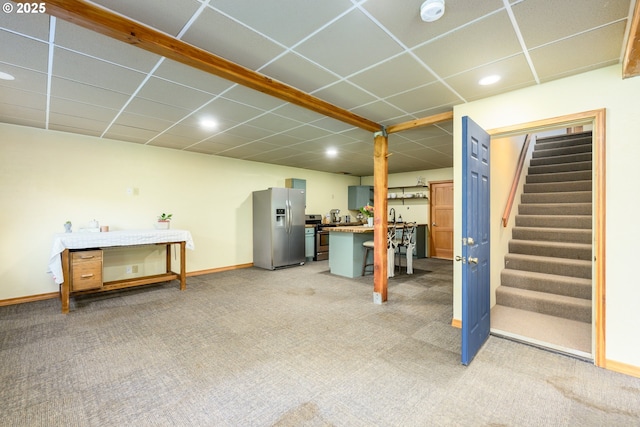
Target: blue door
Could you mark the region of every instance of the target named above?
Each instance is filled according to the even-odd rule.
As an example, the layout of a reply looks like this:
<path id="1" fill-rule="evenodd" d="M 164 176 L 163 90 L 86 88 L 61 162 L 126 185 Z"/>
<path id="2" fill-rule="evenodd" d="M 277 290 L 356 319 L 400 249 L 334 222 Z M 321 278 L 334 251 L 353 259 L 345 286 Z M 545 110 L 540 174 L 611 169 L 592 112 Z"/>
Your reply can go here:
<path id="1" fill-rule="evenodd" d="M 463 189 L 462 212 L 462 236 L 463 240 L 462 253 L 462 364 L 468 365 L 488 338 L 490 329 L 490 243 L 489 156 L 490 136 L 472 120 L 466 116 L 462 118 L 463 170 L 462 185 Z"/>

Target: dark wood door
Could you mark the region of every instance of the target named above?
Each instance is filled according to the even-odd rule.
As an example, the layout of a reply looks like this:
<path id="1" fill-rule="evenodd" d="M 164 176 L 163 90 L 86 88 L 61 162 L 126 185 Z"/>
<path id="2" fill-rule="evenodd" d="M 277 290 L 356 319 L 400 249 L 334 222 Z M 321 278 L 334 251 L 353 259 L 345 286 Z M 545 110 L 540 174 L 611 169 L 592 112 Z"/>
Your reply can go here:
<path id="1" fill-rule="evenodd" d="M 437 181 L 429 183 L 430 191 L 430 212 L 431 224 L 429 236 L 430 247 L 429 252 L 429 257 L 448 259 L 453 259 L 453 181 Z"/>

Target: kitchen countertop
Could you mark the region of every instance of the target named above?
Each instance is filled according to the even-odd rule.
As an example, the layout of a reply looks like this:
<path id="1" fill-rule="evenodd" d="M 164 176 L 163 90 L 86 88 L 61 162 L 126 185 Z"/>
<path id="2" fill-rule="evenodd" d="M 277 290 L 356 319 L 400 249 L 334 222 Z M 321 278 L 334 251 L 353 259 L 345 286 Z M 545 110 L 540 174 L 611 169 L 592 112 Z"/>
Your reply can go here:
<path id="1" fill-rule="evenodd" d="M 366 233 L 373 232 L 374 229 L 375 228 L 361 225 L 359 226 L 342 226 L 334 227 L 327 230 L 330 232 L 353 233 Z"/>

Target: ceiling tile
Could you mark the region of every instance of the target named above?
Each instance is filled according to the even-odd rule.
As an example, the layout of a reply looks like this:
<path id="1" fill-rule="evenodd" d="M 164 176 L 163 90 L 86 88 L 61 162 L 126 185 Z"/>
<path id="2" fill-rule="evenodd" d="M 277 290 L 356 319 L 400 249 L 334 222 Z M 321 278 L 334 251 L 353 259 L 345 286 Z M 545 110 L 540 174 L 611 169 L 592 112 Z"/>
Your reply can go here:
<path id="1" fill-rule="evenodd" d="M 386 119 L 405 116 L 406 112 L 397 108 L 397 107 L 385 101 L 377 101 L 352 109 L 351 111 L 356 114 L 367 118 L 376 122 L 380 122 Z"/>
<path id="2" fill-rule="evenodd" d="M 296 54 L 291 53 L 287 53 L 269 64 L 260 70 L 260 73 L 287 84 L 305 92 L 312 92 L 336 81 L 337 77 L 315 64 Z"/>
<path id="3" fill-rule="evenodd" d="M 443 103 L 448 103 L 459 102 L 459 98 L 444 85 L 441 83 L 437 82 L 395 96 L 389 97 L 386 101 L 400 109 L 409 112 L 421 111 L 441 105 Z"/>
<path id="4" fill-rule="evenodd" d="M 49 37 L 49 26 L 50 16 L 46 14 L 19 14 L 15 12 L 16 5 L 14 4 L 14 12 L 10 13 L 0 13 L 0 28 L 2 28 L 38 39 L 44 41 L 48 41 Z"/>
<path id="5" fill-rule="evenodd" d="M 373 65 L 393 55 L 400 53 L 402 49 L 397 43 L 360 11 L 355 10 L 322 30 L 297 47 L 296 51 L 313 61 L 322 64 L 328 69 L 343 77 L 357 72 L 363 68 Z"/>
<path id="6" fill-rule="evenodd" d="M 53 72 L 54 76 L 76 81 L 90 85 L 123 93 L 130 94 L 134 92 L 142 82 L 145 76 L 144 74 L 119 66 L 60 48 L 55 48 L 55 58 L 53 62 Z"/>
<path id="7" fill-rule="evenodd" d="M 96 105 L 119 110 L 123 107 L 129 98 L 126 94 L 66 79 L 53 77 L 51 85 L 51 95 L 55 97 L 74 100 L 79 102 L 90 103 Z"/>
<path id="8" fill-rule="evenodd" d="M 65 116 L 81 118 L 88 118 L 96 120 L 102 123 L 110 123 L 116 116 L 118 112 L 117 110 L 109 109 L 90 104 L 78 102 L 60 98 L 51 97 L 50 102 L 50 109 L 55 112 Z M 107 128 L 103 124 L 102 129 Z"/>
<path id="9" fill-rule="evenodd" d="M 274 114 L 268 113 L 249 121 L 247 124 L 256 127 L 268 130 L 275 132 L 284 132 L 302 125 L 302 123 Z"/>
<path id="10" fill-rule="evenodd" d="M 4 46 L 0 51 L 0 67 L 4 67 L 3 63 L 10 64 L 28 69 L 42 72 L 46 72 L 48 67 L 48 53 L 49 45 L 43 42 L 0 30 L 0 46 Z M 7 49 L 6 46 L 11 46 L 11 49 Z"/>
<path id="11" fill-rule="evenodd" d="M 527 48 L 532 49 L 544 44 L 620 20 L 625 19 L 629 12 L 629 0 L 581 0 L 578 8 L 573 2 L 552 0 L 528 0 L 515 4 L 512 8 Z"/>
<path id="12" fill-rule="evenodd" d="M 144 72 L 150 71 L 160 59 L 161 57 L 139 48 L 109 37 L 67 22 L 63 20 L 57 20 L 55 40 L 56 45 L 62 47 L 123 66 Z"/>
<path id="13" fill-rule="evenodd" d="M 445 80 L 451 87 L 465 99 L 469 101 L 491 96 L 534 84 L 535 80 L 524 54 L 520 54 L 455 75 Z M 501 80 L 495 84 L 491 85 L 483 86 L 479 84 L 480 79 L 491 75 L 501 75 Z"/>
<path id="14" fill-rule="evenodd" d="M 343 81 L 320 90 L 314 93 L 314 96 L 344 109 L 348 110 L 357 106 L 375 101 L 375 97 L 371 95 L 351 84 Z"/>
<path id="15" fill-rule="evenodd" d="M 147 25 L 158 29 L 169 34 L 176 36 L 181 30 L 200 5 L 196 0 L 138 0 L 134 1 L 126 0 L 93 0 L 93 2 L 120 13 Z"/>
<path id="16" fill-rule="evenodd" d="M 136 97 L 126 106 L 125 112 L 157 118 L 171 122 L 178 121 L 190 114 L 190 110 L 152 101 L 140 97 Z"/>
<path id="17" fill-rule="evenodd" d="M 352 3 L 347 0 L 324 0 L 320 2 L 302 2 L 298 0 L 280 0 L 276 3 L 260 0 L 245 0 L 240 2 L 236 0 L 216 0 L 211 6 L 238 19 L 262 34 L 288 46 L 293 45 L 317 30 L 337 16 L 352 7 Z"/>
<path id="18" fill-rule="evenodd" d="M 285 50 L 280 46 L 240 24 L 207 7 L 185 34 L 183 40 L 216 55 L 253 70 L 257 70 L 268 62 L 274 57 Z"/>
<path id="19" fill-rule="evenodd" d="M 212 99 L 211 94 L 206 93 L 186 87 L 158 78 L 153 77 L 147 80 L 136 96 L 149 100 L 191 110 L 199 108 L 207 102 Z"/>
<path id="20" fill-rule="evenodd" d="M 148 130 L 133 126 L 128 126 L 120 124 L 113 124 L 104 135 L 103 137 L 117 140 L 121 140 L 139 143 L 145 143 L 157 135 L 157 131 Z"/>
<path id="21" fill-rule="evenodd" d="M 349 80 L 364 89 L 382 98 L 433 82 L 436 78 L 431 73 L 410 54 L 406 53 L 374 66 L 349 78 Z"/>
<path id="22" fill-rule="evenodd" d="M 141 129 L 159 132 L 165 131 L 167 129 L 174 123 L 172 122 L 129 112 L 124 112 L 119 115 L 117 120 L 114 122 L 114 126 L 117 125 L 127 126 Z"/>
<path id="23" fill-rule="evenodd" d="M 362 5 L 383 25 L 388 29 L 406 46 L 410 48 L 440 36 L 479 17 L 495 11 L 504 7 L 503 0 L 476 0 L 450 1 L 446 2 L 445 15 L 439 20 L 427 23 L 421 20 L 419 10 L 424 0 L 409 0 L 399 1 L 377 0 L 369 0 Z"/>
<path id="24" fill-rule="evenodd" d="M 264 113 L 264 111 L 250 106 L 246 104 L 240 103 L 224 98 L 217 98 L 200 109 L 193 115 L 199 118 L 202 117 L 212 118 L 215 120 L 232 121 L 236 123 L 240 123 L 251 120 L 251 119 Z"/>
<path id="25" fill-rule="evenodd" d="M 561 77 L 569 72 L 576 70 L 586 71 L 593 64 L 609 65 L 619 62 L 620 46 L 625 28 L 625 22 L 607 26 L 536 49 L 531 51 L 530 55 L 540 79 L 546 81 Z"/>
<path id="26" fill-rule="evenodd" d="M 46 94 L 47 82 L 47 75 L 44 73 L 23 68 L 0 63 L 0 71 L 8 73 L 14 76 L 16 80 L 6 80 L 0 79 L 0 88 L 21 89 L 19 90 L 31 91 Z M 0 100 L 9 96 L 0 91 Z"/>
<path id="27" fill-rule="evenodd" d="M 481 19 L 414 50 L 417 56 L 441 77 L 447 77 L 497 60 L 521 52 L 521 48 L 507 13 L 502 11 Z"/>
<path id="28" fill-rule="evenodd" d="M 165 57 L 159 67 L 155 70 L 154 75 L 161 78 L 214 95 L 218 95 L 232 87 L 234 83 L 216 76 L 171 60 Z"/>

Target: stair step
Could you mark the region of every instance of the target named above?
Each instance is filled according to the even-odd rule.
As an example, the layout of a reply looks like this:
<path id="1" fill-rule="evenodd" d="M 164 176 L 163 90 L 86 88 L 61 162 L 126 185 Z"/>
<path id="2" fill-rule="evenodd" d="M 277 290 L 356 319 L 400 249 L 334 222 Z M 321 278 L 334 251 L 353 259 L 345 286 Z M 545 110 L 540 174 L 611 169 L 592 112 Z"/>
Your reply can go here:
<path id="1" fill-rule="evenodd" d="M 542 143 L 550 141 L 555 141 L 568 139 L 587 138 L 591 138 L 592 132 L 591 130 L 586 130 L 582 131 L 560 134 L 549 136 L 543 136 L 538 138 L 537 140 L 542 142 Z"/>
<path id="2" fill-rule="evenodd" d="M 591 228 L 587 229 L 565 228 L 531 227 L 516 226 L 512 230 L 512 235 L 513 239 L 526 240 L 551 241 L 566 242 L 592 244 L 592 233 Z"/>
<path id="3" fill-rule="evenodd" d="M 524 193 L 537 193 L 560 192 L 585 191 L 592 191 L 592 180 L 585 180 L 583 181 L 557 182 L 545 183 L 524 183 Z"/>
<path id="4" fill-rule="evenodd" d="M 538 203 L 532 204 L 526 203 L 518 205 L 518 213 L 522 215 L 590 215 L 592 212 L 592 203 Z"/>
<path id="5" fill-rule="evenodd" d="M 561 258 L 561 259 L 551 257 L 521 254 L 509 254 L 505 254 L 505 268 L 510 269 L 543 273 L 591 279 L 592 269 L 592 261 Z"/>
<path id="6" fill-rule="evenodd" d="M 533 227 L 556 228 L 563 228 L 586 229 L 592 230 L 592 219 L 591 215 L 527 215 L 517 214 L 515 220 L 516 227 Z"/>
<path id="7" fill-rule="evenodd" d="M 583 171 L 555 172 L 553 173 L 544 173 L 529 175 L 527 175 L 526 179 L 526 183 L 546 183 L 557 182 L 580 181 L 586 181 L 591 180 L 592 174 L 591 170 L 585 170 Z"/>
<path id="8" fill-rule="evenodd" d="M 591 301 L 579 298 L 550 294 L 523 289 L 500 286 L 496 290 L 496 303 L 505 306 L 551 315 L 568 319 L 590 323 L 592 312 Z"/>
<path id="9" fill-rule="evenodd" d="M 592 296 L 592 281 L 588 279 L 534 272 L 528 272 L 519 270 L 505 269 L 501 273 L 501 286 L 518 288 L 547 293 L 591 300 Z"/>
<path id="10" fill-rule="evenodd" d="M 537 140 L 536 143 L 535 150 L 551 150 L 557 148 L 570 147 L 574 147 L 580 145 L 585 145 L 592 144 L 592 140 L 590 136 L 589 138 L 583 138 L 567 139 L 555 141 L 545 141 Z"/>
<path id="11" fill-rule="evenodd" d="M 528 171 L 529 175 L 549 173 L 563 172 L 576 171 L 592 171 L 592 161 L 580 161 L 574 162 L 553 164 L 549 164 L 534 166 L 529 166 Z"/>
<path id="12" fill-rule="evenodd" d="M 573 154 L 549 157 L 533 158 L 530 161 L 530 166 L 552 165 L 559 164 L 564 164 L 577 162 L 581 162 L 592 161 L 592 152 L 587 153 Z"/>
<path id="13" fill-rule="evenodd" d="M 532 153 L 532 158 L 542 158 L 559 156 L 563 156 L 575 154 L 590 153 L 592 152 L 592 144 L 583 144 L 579 145 L 573 145 L 565 146 L 554 148 L 543 149 L 536 146 L 536 147 Z"/>
<path id="14" fill-rule="evenodd" d="M 557 352 L 592 360 L 592 323 L 580 322 L 563 318 L 504 306 L 495 304 L 491 310 L 491 334 L 521 341 L 530 344 L 539 345 L 545 348 L 550 348 Z"/>
<path id="15" fill-rule="evenodd" d="M 590 261 L 592 258 L 592 247 L 590 243 L 555 242 L 551 241 L 523 240 L 513 239 L 509 241 L 509 252 L 515 254 L 521 254 L 542 256 L 549 257 L 568 259 L 585 260 Z"/>
<path id="16" fill-rule="evenodd" d="M 592 191 L 576 191 L 574 192 L 563 192 L 541 193 L 523 193 L 521 196 L 521 202 L 524 203 L 592 203 Z"/>

